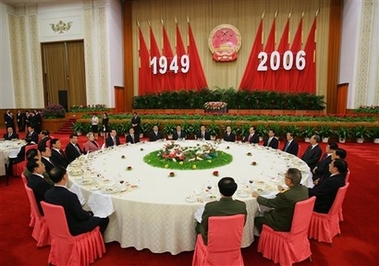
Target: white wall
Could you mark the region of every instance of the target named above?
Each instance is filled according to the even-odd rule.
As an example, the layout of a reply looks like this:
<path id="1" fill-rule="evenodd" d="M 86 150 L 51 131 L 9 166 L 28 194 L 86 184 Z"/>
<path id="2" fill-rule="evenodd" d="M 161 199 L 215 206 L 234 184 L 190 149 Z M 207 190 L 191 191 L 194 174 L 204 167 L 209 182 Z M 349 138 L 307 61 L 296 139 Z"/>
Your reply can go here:
<path id="1" fill-rule="evenodd" d="M 7 6 L 0 2 L 0 37 L 1 35 L 0 42 L 0 109 L 10 108 L 14 108 L 13 80 L 12 79 L 11 57 L 10 46 L 8 21 L 7 10 Z"/>

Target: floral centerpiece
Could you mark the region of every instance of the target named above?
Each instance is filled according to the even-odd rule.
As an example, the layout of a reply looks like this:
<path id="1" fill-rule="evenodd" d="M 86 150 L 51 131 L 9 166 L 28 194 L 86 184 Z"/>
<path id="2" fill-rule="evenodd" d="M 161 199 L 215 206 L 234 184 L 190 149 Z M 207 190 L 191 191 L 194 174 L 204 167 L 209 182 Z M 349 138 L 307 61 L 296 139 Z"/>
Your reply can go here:
<path id="1" fill-rule="evenodd" d="M 220 101 L 214 101 L 210 102 L 207 102 L 204 104 L 204 108 L 205 112 L 217 112 L 226 113 L 227 111 L 227 103 Z"/>
<path id="2" fill-rule="evenodd" d="M 172 141 L 173 142 L 166 143 L 162 149 L 158 154 L 163 159 L 174 161 L 186 161 L 191 162 L 195 161 L 208 160 L 217 157 L 218 153 L 216 145 L 211 143 L 206 143 L 200 146 L 192 147 L 181 147 L 181 145 Z"/>
<path id="3" fill-rule="evenodd" d="M 43 118 L 48 118 L 46 119 L 53 118 L 64 118 L 66 113 L 64 107 L 58 104 L 54 104 L 56 105 L 50 105 L 45 108 L 42 113 Z"/>

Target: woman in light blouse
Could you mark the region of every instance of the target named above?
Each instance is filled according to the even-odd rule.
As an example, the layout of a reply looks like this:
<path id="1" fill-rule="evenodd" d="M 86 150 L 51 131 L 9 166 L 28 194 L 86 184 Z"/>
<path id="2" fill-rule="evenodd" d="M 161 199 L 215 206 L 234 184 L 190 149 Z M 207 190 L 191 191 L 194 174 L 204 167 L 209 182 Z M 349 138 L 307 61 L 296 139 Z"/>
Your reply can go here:
<path id="1" fill-rule="evenodd" d="M 99 127 L 98 129 L 99 119 L 96 115 L 97 114 L 93 114 L 92 118 L 91 119 L 92 131 L 96 140 L 98 137 Z"/>
<path id="2" fill-rule="evenodd" d="M 90 132 L 86 135 L 88 139 L 88 140 L 84 145 L 84 150 L 86 153 L 90 153 L 99 150 L 100 148 L 99 144 L 97 143 L 92 132 Z"/>

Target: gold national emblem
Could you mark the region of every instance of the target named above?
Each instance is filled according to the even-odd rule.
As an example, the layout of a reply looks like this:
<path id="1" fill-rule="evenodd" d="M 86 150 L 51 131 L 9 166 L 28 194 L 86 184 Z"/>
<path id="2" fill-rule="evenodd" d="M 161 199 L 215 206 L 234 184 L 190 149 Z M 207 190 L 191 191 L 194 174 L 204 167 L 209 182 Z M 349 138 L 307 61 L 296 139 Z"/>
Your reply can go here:
<path id="1" fill-rule="evenodd" d="M 239 30 L 233 26 L 229 24 L 222 24 L 215 27 L 210 34 L 208 41 L 209 47 L 213 55 L 213 59 L 216 61 L 223 62 L 235 61 L 237 58 L 237 54 L 241 46 L 241 38 Z"/>

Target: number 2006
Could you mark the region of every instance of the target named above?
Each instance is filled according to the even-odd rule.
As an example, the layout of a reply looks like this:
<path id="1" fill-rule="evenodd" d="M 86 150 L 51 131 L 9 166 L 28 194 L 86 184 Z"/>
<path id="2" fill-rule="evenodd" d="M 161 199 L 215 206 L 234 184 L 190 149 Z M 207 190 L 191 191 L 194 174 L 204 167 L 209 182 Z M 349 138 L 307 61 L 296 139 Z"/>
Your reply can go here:
<path id="1" fill-rule="evenodd" d="M 270 64 L 270 69 L 274 71 L 278 70 L 281 64 L 281 60 L 280 53 L 277 51 L 273 51 L 271 54 L 270 59 L 269 66 Z M 288 70 L 292 69 L 294 61 L 294 54 L 290 51 L 286 51 L 283 55 L 283 61 L 282 63 L 283 69 Z M 306 61 L 304 56 L 306 55 L 305 51 L 301 50 L 296 54 L 295 66 L 296 64 L 296 69 L 300 70 L 304 69 L 306 65 Z M 258 55 L 258 59 L 262 60 L 261 61 L 258 66 L 257 71 L 267 71 L 268 67 L 266 64 L 268 60 L 268 54 L 265 52 L 260 52 Z"/>
<path id="2" fill-rule="evenodd" d="M 157 74 L 159 72 L 160 74 L 164 74 L 168 71 L 176 73 L 178 73 L 179 69 L 179 67 L 178 63 L 180 63 L 180 72 L 185 73 L 189 72 L 190 64 L 190 60 L 188 55 L 184 55 L 180 57 L 180 62 L 178 62 L 178 57 L 176 54 L 172 59 L 172 60 L 169 66 L 168 65 L 168 58 L 165 56 L 160 56 L 159 58 L 155 57 L 152 58 L 150 64 L 151 65 L 153 74 Z"/>

